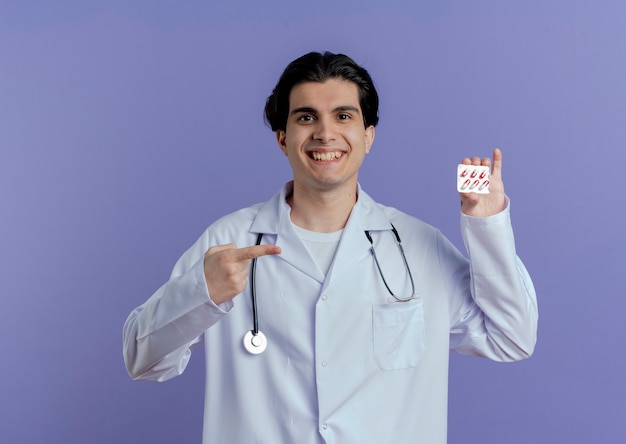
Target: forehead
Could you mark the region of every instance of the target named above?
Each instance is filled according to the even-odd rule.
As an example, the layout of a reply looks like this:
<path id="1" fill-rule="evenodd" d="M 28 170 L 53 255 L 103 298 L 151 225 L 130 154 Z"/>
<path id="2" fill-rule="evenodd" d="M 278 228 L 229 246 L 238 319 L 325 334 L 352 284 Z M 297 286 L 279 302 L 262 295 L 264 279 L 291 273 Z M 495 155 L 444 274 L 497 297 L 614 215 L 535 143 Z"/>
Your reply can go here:
<path id="1" fill-rule="evenodd" d="M 290 92 L 289 102 L 291 110 L 302 107 L 323 108 L 327 107 L 334 108 L 338 106 L 352 106 L 360 109 L 359 91 L 357 85 L 353 82 L 348 80 L 336 78 L 331 78 L 324 82 L 305 82 L 295 85 Z"/>

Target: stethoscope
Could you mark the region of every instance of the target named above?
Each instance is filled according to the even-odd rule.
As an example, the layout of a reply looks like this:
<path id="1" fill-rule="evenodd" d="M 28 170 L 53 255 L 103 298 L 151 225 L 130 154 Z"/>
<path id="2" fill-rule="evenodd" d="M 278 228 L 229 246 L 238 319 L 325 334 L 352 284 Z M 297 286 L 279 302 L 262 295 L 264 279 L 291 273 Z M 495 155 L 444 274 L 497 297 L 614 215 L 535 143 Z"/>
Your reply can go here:
<path id="1" fill-rule="evenodd" d="M 253 258 L 251 265 L 251 276 L 250 280 L 253 323 L 253 329 L 249 331 L 244 335 L 243 342 L 244 348 L 250 353 L 255 355 L 263 353 L 267 346 L 267 340 L 265 336 L 258 328 L 258 316 L 257 307 L 256 288 L 255 283 L 257 258 Z M 404 298 L 396 296 L 390 288 L 385 278 L 375 252 L 373 240 L 368 229 L 364 233 L 371 245 L 370 250 L 382 280 L 387 290 L 392 297 L 392 302 L 407 302 L 416 298 L 414 280 L 403 248 L 401 243 L 401 239 L 397 230 L 392 223 L 391 230 L 395 237 L 396 241 L 411 283 L 412 290 L 410 296 Z M 264 233 L 259 233 L 257 237 L 256 245 L 260 245 Z"/>

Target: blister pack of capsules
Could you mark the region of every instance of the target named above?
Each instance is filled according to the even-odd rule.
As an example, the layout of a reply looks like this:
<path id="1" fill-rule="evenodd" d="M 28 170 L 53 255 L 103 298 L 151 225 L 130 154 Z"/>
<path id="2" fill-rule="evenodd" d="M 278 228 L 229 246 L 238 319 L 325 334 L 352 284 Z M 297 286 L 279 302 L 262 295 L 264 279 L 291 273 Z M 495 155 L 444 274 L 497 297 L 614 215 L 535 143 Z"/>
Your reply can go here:
<path id="1" fill-rule="evenodd" d="M 489 194 L 489 186 L 490 166 L 479 166 L 459 164 L 457 170 L 457 188 L 458 192 L 465 193 L 476 192 L 474 193 Z"/>

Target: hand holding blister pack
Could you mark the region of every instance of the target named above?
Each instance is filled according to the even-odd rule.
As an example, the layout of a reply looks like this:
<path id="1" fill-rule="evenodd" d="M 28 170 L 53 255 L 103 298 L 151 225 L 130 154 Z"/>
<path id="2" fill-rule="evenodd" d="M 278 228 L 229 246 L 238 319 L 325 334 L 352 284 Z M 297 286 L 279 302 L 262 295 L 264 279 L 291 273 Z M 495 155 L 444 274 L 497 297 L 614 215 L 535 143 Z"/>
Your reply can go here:
<path id="1" fill-rule="evenodd" d="M 459 164 L 457 170 L 457 191 L 461 193 L 468 193 L 473 192 L 483 194 L 489 194 L 489 188 L 490 166 L 481 166 Z"/>

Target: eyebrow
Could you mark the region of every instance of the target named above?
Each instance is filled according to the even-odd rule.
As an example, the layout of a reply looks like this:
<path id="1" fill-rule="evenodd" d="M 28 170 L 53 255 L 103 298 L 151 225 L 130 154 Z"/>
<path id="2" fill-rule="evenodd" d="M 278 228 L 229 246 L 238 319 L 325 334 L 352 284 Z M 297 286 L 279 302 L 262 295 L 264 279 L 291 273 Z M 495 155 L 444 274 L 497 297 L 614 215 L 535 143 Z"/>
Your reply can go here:
<path id="1" fill-rule="evenodd" d="M 302 107 L 292 110 L 288 115 L 294 115 L 300 113 L 310 113 L 314 114 L 318 112 L 315 108 L 309 107 Z M 360 113 L 359 108 L 349 105 L 342 105 L 333 109 L 333 112 L 341 112 L 350 111 Z"/>

